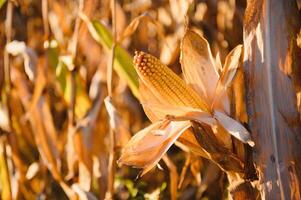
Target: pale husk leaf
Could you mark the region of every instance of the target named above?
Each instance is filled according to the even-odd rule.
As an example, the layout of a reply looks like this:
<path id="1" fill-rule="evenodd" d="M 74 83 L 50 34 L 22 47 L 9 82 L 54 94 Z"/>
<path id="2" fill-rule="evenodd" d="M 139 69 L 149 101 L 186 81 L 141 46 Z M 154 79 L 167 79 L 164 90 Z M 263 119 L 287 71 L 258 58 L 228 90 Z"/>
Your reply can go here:
<path id="1" fill-rule="evenodd" d="M 168 105 L 168 102 L 165 102 L 163 98 L 160 98 L 155 95 L 154 94 L 142 80 L 139 80 L 139 86 L 140 98 L 140 102 L 142 102 L 142 105 L 145 113 L 152 123 L 160 119 L 163 119 L 167 113 L 165 112 L 164 116 L 163 117 L 160 113 L 153 111 L 153 107 L 150 107 L 147 105 L 148 103 L 161 105 L 163 106 Z"/>
<path id="2" fill-rule="evenodd" d="M 229 114 L 230 110 L 230 103 L 229 98 L 227 93 L 227 89 L 230 85 L 235 75 L 240 63 L 243 47 L 242 45 L 239 45 L 235 48 L 227 55 L 220 79 L 219 80 L 216 87 L 215 92 L 213 103 L 212 107 L 214 108 L 223 110 L 225 113 Z"/>
<path id="3" fill-rule="evenodd" d="M 134 166 L 138 168 L 143 168 L 143 171 L 141 175 L 145 174 L 155 166 L 170 147 L 185 130 L 190 127 L 190 122 L 170 122 L 165 120 L 156 122 L 142 130 L 132 137 L 128 144 L 124 148 L 121 156 L 118 162 L 122 164 Z"/>
<path id="4" fill-rule="evenodd" d="M 186 82 L 192 86 L 199 94 L 202 97 L 206 100 L 208 104 L 211 104 L 213 97 L 215 93 L 215 90 L 219 77 L 218 73 L 215 66 L 215 62 L 212 56 L 209 44 L 208 43 L 205 38 L 190 30 L 187 30 L 182 41 L 181 48 L 181 59 L 182 69 Z"/>
<path id="5" fill-rule="evenodd" d="M 249 133 L 240 123 L 221 112 L 217 111 L 215 111 L 214 116 L 219 122 L 227 131 L 229 133 L 236 138 L 244 143 L 248 143 L 250 146 L 254 146 L 254 142 L 253 142 Z"/>

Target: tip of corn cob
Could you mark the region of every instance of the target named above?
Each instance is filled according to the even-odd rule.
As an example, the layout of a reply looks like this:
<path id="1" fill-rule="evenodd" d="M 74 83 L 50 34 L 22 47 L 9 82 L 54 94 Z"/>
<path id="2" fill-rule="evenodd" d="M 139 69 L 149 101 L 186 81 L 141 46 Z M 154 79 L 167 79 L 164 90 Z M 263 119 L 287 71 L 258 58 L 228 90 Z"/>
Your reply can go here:
<path id="1" fill-rule="evenodd" d="M 139 72 L 143 75 L 145 76 L 149 76 L 153 74 L 154 73 L 156 69 L 155 68 L 156 61 L 154 57 L 149 54 L 146 53 L 141 51 L 135 51 L 134 61 L 133 62 L 136 69 Z"/>

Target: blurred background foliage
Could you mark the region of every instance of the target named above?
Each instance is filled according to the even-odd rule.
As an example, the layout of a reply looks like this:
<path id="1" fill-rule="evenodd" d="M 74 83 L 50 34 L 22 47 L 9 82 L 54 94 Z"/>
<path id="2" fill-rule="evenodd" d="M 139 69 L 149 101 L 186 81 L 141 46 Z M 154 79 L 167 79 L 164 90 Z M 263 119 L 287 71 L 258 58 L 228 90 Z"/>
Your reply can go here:
<path id="1" fill-rule="evenodd" d="M 10 1 L 0 0 L 0 85 L 1 97 L 0 108 L 1 152 L 0 163 L 2 199 L 104 199 L 108 190 L 109 176 L 114 175 L 113 199 L 167 199 L 171 197 L 169 167 L 160 161 L 162 170 L 157 169 L 136 180 L 139 171 L 125 166 L 114 166 L 114 173 L 109 173 L 110 138 L 110 116 L 103 102 L 108 92 L 106 82 L 111 48 L 115 39 L 116 43 L 112 84 L 112 99 L 115 107 L 114 118 L 118 123 L 114 129 L 116 141 L 114 148 L 117 158 L 122 147 L 133 134 L 150 123 L 144 114 L 139 102 L 138 83 L 137 76 L 132 64 L 132 58 L 135 50 L 145 51 L 159 58 L 180 76 L 181 70 L 179 61 L 180 43 L 187 23 L 194 30 L 208 38 L 214 57 L 219 53 L 222 63 L 229 51 L 242 42 L 243 15 L 246 5 L 246 0 L 116 0 L 116 29 L 114 34 L 112 27 L 112 15 L 109 0 L 83 0 L 79 1 L 55 0 L 18 0 Z M 220 199 L 227 196 L 227 180 L 225 174 L 209 161 L 181 151 L 174 146 L 168 153 L 170 160 L 177 169 L 172 172 L 178 174 L 180 182 L 177 197 L 181 199 Z"/>

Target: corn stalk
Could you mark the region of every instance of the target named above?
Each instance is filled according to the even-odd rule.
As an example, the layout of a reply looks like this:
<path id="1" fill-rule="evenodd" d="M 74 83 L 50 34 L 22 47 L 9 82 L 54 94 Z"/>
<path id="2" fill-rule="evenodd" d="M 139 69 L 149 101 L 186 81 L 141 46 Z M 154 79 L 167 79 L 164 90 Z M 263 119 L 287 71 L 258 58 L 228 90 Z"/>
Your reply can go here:
<path id="1" fill-rule="evenodd" d="M 294 0 L 248 0 L 247 8 L 245 13 L 244 32 L 245 57 L 244 70 L 246 81 L 247 110 L 249 117 L 249 126 L 256 145 L 253 151 L 254 162 L 259 180 L 258 187 L 262 199 L 300 199 L 301 161 L 301 138 L 300 131 L 301 129 L 300 118 L 297 108 L 296 97 L 296 92 L 300 91 L 301 48 L 297 47 L 296 37 L 299 30 L 301 20 L 296 1 Z"/>

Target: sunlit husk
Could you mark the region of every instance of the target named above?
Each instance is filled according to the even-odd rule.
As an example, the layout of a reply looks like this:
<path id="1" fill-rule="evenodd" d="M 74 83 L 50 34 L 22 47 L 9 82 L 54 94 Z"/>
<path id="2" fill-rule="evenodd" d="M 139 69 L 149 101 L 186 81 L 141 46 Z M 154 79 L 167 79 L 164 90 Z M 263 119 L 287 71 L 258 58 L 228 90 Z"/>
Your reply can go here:
<path id="1" fill-rule="evenodd" d="M 121 156 L 118 162 L 122 164 L 134 166 L 138 168 L 143 168 L 142 175 L 149 171 L 155 166 L 170 147 L 185 130 L 190 127 L 190 123 L 186 121 L 182 122 L 177 122 L 159 121 L 135 134 L 124 148 Z"/>
<path id="2" fill-rule="evenodd" d="M 192 86 L 198 93 L 209 105 L 212 101 L 214 96 L 215 90 L 219 77 L 218 70 L 212 57 L 210 47 L 208 43 L 205 38 L 194 32 L 188 29 L 182 40 L 181 49 L 181 61 L 183 74 L 185 79 L 186 83 Z"/>

